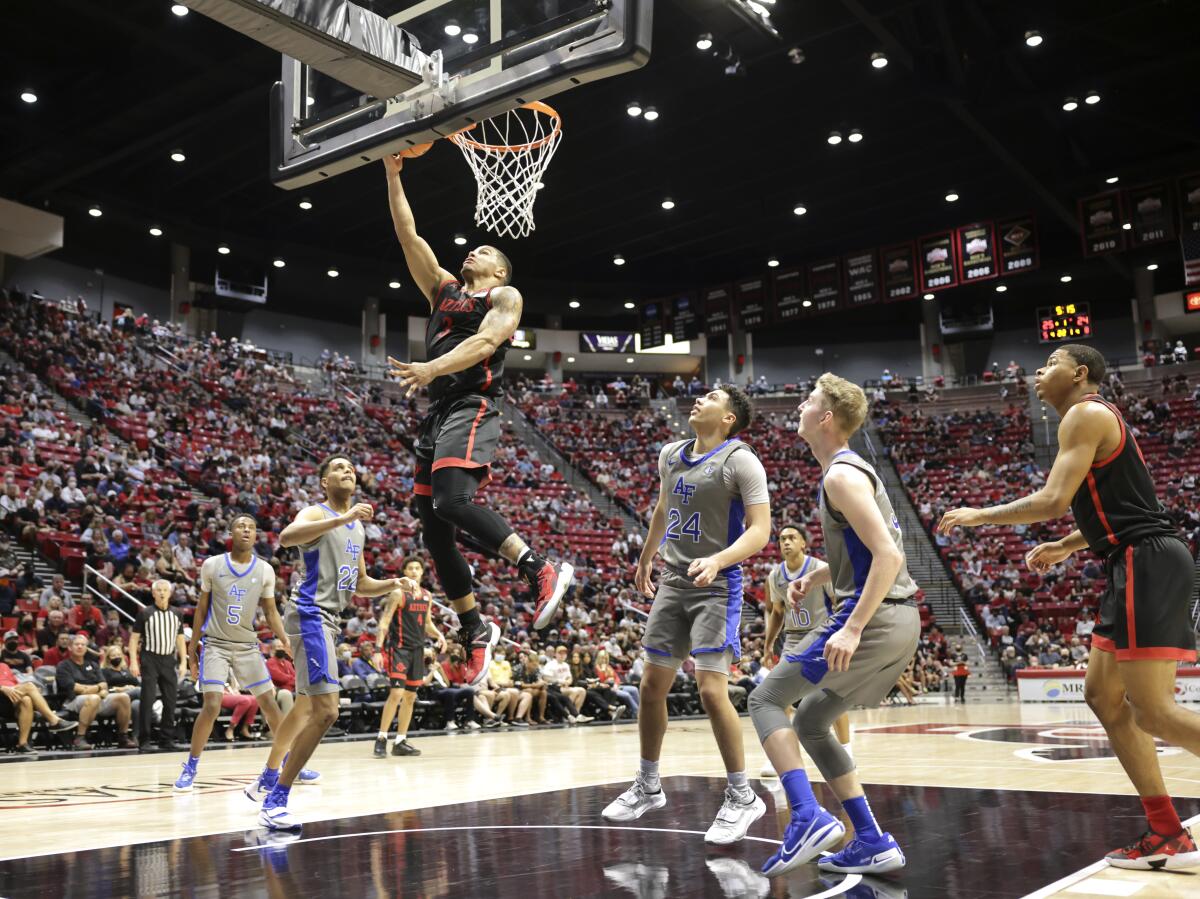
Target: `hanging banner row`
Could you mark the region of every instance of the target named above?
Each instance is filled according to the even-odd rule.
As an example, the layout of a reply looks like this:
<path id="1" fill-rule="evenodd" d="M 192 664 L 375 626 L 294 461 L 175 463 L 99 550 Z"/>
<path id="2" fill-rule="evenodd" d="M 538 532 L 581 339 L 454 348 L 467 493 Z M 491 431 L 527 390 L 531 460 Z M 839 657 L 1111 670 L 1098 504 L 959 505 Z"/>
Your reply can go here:
<path id="1" fill-rule="evenodd" d="M 770 276 L 753 277 L 701 290 L 699 298 L 689 293 L 644 304 L 640 311 L 641 346 L 662 346 L 668 333 L 675 341 L 695 339 L 701 331 L 710 337 L 728 334 L 731 330 L 750 331 L 810 316 L 881 303 L 902 301 L 964 284 L 1037 269 L 1039 260 L 1036 225 L 1032 214 L 994 222 L 975 223 L 912 241 L 787 268 L 779 268 Z"/>
<path id="2" fill-rule="evenodd" d="M 1192 234 L 1200 232 L 1200 173 L 1177 178 L 1174 182 L 1166 180 L 1123 190 L 1114 190 L 1087 197 L 1079 201 L 1079 215 L 1084 256 L 1098 256 L 1174 239 L 1183 233 Z"/>

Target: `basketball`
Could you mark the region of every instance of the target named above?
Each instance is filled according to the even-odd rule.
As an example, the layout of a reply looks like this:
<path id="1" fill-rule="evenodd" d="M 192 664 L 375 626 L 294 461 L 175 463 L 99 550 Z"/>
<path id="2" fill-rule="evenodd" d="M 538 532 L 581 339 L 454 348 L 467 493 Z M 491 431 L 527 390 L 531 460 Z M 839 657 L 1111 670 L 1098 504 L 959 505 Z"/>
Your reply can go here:
<path id="1" fill-rule="evenodd" d="M 1194 118 L 1199 3 L 708 0 L 151 0 L 120 4 L 42 0 L 5 5 L 0 157 L 0 899 L 215 896 L 225 899 L 822 899 L 1183 899 L 1200 893 L 1200 214 L 1200 131 Z"/>

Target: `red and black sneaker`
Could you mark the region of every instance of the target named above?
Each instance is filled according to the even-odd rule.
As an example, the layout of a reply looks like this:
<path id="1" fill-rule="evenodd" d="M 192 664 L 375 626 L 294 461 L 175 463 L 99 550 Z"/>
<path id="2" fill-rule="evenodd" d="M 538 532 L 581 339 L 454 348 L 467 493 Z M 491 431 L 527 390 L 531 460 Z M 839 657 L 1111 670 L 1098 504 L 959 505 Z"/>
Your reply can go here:
<path id="1" fill-rule="evenodd" d="M 487 678 L 492 657 L 492 653 L 499 640 L 501 633 L 499 626 L 493 622 L 488 621 L 473 635 L 468 644 L 468 657 L 466 663 L 465 675 L 467 684 L 472 687 L 477 686 L 484 682 Z"/>
<path id="2" fill-rule="evenodd" d="M 1200 852 L 1188 829 L 1184 829 L 1174 835 L 1165 836 L 1148 829 L 1136 842 L 1108 854 L 1105 859 L 1108 864 L 1120 868 L 1145 870 L 1172 869 L 1182 869 L 1200 866 Z"/>
<path id="3" fill-rule="evenodd" d="M 534 630 L 540 630 L 548 626 L 555 615 L 566 591 L 572 583 L 574 570 L 572 565 L 564 562 L 557 568 L 549 562 L 545 562 L 535 575 L 528 578 L 537 600 L 533 623 Z"/>

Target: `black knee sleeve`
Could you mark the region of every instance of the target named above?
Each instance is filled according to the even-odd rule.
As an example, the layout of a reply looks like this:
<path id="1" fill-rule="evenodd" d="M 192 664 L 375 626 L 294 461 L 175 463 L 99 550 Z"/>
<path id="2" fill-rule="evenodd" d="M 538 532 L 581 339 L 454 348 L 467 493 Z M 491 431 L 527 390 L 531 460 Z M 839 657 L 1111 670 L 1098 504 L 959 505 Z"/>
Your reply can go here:
<path id="1" fill-rule="evenodd" d="M 413 500 L 422 525 L 423 542 L 433 561 L 435 571 L 447 598 L 454 600 L 469 594 L 473 591 L 470 567 L 457 547 L 455 526 L 435 513 L 431 497 L 418 495 Z"/>
<path id="2" fill-rule="evenodd" d="M 474 503 L 473 498 L 480 484 L 479 470 L 449 467 L 435 471 L 432 475 L 432 508 L 438 516 L 470 536 L 491 553 L 498 553 L 500 547 L 513 531 L 506 521 L 490 508 Z"/>

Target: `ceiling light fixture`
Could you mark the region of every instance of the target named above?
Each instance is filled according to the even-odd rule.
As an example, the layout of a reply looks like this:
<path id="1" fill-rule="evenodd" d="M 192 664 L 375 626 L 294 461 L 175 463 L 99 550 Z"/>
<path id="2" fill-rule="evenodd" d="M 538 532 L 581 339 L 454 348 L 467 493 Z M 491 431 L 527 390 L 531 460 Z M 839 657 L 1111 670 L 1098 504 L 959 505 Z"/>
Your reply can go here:
<path id="1" fill-rule="evenodd" d="M 452 20 L 444 25 L 444 32 L 447 36 L 456 37 L 460 35 L 462 31 L 461 26 Z"/>
<path id="2" fill-rule="evenodd" d="M 923 295 L 923 299 L 927 301 L 931 301 L 935 298 L 933 293 L 928 292 Z"/>
<path id="3" fill-rule="evenodd" d="M 180 163 L 184 162 L 186 160 L 186 156 L 181 149 L 176 149 L 170 153 L 170 158 L 173 162 Z"/>
<path id="4" fill-rule="evenodd" d="M 461 37 L 463 42 L 469 45 L 473 45 L 479 41 L 479 35 L 472 30 L 468 29 L 462 32 Z"/>
<path id="5" fill-rule="evenodd" d="M 624 308 L 628 310 L 630 309 L 634 309 L 636 305 L 633 301 L 626 301 L 624 304 Z"/>
<path id="6" fill-rule="evenodd" d="M 1078 108 L 1079 104 L 1077 99 L 1073 97 L 1067 97 L 1062 104 L 1062 110 L 1069 112 L 1073 112 Z"/>
<path id="7" fill-rule="evenodd" d="M 1069 274 L 1063 274 L 1060 278 L 1060 282 L 1065 283 L 1070 283 L 1072 280 L 1072 276 Z"/>
<path id="8" fill-rule="evenodd" d="M 812 306 L 812 302 L 811 299 L 805 299 L 802 301 L 802 305 L 804 308 L 808 308 Z"/>
<path id="9" fill-rule="evenodd" d="M 798 216 L 802 216 L 806 214 L 808 210 L 803 204 L 798 204 L 793 207 L 793 211 L 794 215 Z"/>
<path id="10" fill-rule="evenodd" d="M 767 260 L 767 266 L 771 268 L 779 267 L 780 263 L 778 259 L 774 257 L 772 257 Z"/>
<path id="11" fill-rule="evenodd" d="M 952 203 L 957 202 L 960 198 L 959 194 L 955 191 L 952 190 L 947 192 L 944 198 L 946 202 Z"/>
<path id="12" fill-rule="evenodd" d="M 309 198 L 305 197 L 300 200 L 298 205 L 301 210 L 307 211 L 313 209 L 313 204 Z"/>
<path id="13" fill-rule="evenodd" d="M 36 103 L 38 98 L 35 92 L 31 90 L 25 90 L 20 95 L 20 99 L 24 102 L 28 104 Z"/>
<path id="14" fill-rule="evenodd" d="M 217 252 L 222 255 L 226 255 L 230 254 L 231 250 L 229 246 L 225 244 L 220 244 L 217 249 Z"/>
<path id="15" fill-rule="evenodd" d="M 88 213 L 91 216 L 97 218 L 103 215 L 102 210 L 97 206 L 93 205 L 93 206 L 89 208 Z"/>
<path id="16" fill-rule="evenodd" d="M 1127 222 L 1126 222 L 1122 224 L 1122 229 L 1127 231 L 1132 229 L 1132 227 L 1131 223 Z"/>
<path id="17" fill-rule="evenodd" d="M 1146 269 L 1152 272 L 1157 270 L 1159 266 L 1156 262 L 1152 262 L 1146 265 Z"/>
<path id="18" fill-rule="evenodd" d="M 847 139 L 851 143 L 858 143 L 862 141 L 864 136 L 860 129 L 851 129 Z"/>
<path id="19" fill-rule="evenodd" d="M 286 264 L 285 260 L 283 258 L 275 257 L 272 263 L 275 268 L 284 268 Z"/>
<path id="20" fill-rule="evenodd" d="M 870 57 L 870 63 L 872 67 L 878 70 L 886 67 L 889 61 L 886 55 L 882 52 L 873 52 Z"/>
<path id="21" fill-rule="evenodd" d="M 1001 284 L 996 286 L 995 290 L 999 293 L 1007 292 L 1007 285 Z"/>
<path id="22" fill-rule="evenodd" d="M 696 42 L 696 48 L 702 51 L 707 51 L 711 49 L 714 43 L 712 35 L 709 33 L 705 33 L 700 35 Z"/>
<path id="23" fill-rule="evenodd" d="M 340 272 L 335 268 L 331 268 L 326 271 L 329 278 L 335 278 L 339 277 Z"/>
<path id="24" fill-rule="evenodd" d="M 568 356 L 567 358 L 567 362 L 570 363 L 574 363 L 576 360 L 574 356 Z"/>
<path id="25" fill-rule="evenodd" d="M 643 109 L 639 102 L 633 101 L 628 104 L 626 110 L 627 114 L 631 117 L 637 117 L 642 115 Z"/>
<path id="26" fill-rule="evenodd" d="M 649 106 L 644 110 L 643 117 L 645 121 L 656 121 L 659 117 L 659 113 L 654 106 Z"/>
<path id="27" fill-rule="evenodd" d="M 626 263 L 624 257 L 620 254 L 615 254 L 613 257 L 613 264 L 618 266 L 622 266 Z"/>
<path id="28" fill-rule="evenodd" d="M 1105 179 L 1105 184 L 1116 184 L 1119 180 L 1119 176 L 1113 175 Z"/>
<path id="29" fill-rule="evenodd" d="M 171 6 L 171 12 L 178 17 L 183 17 L 189 14 L 189 8 L 181 4 L 176 3 Z"/>
<path id="30" fill-rule="evenodd" d="M 523 357 L 524 361 L 531 361 L 532 359 L 532 355 L 530 354 L 524 354 Z"/>
<path id="31" fill-rule="evenodd" d="M 661 203 L 661 208 L 668 211 L 674 209 L 676 204 L 674 200 L 668 197 L 663 199 Z"/>
<path id="32" fill-rule="evenodd" d="M 393 290 L 401 288 L 401 282 L 397 280 L 392 280 L 388 282 L 388 287 Z"/>
<path id="33" fill-rule="evenodd" d="M 467 239 L 464 235 L 460 234 L 456 234 L 453 239 L 456 245 L 464 245 L 467 243 Z"/>
<path id="34" fill-rule="evenodd" d="M 626 361 L 627 364 L 631 364 L 635 361 L 633 357 L 627 357 L 625 361 Z"/>
<path id="35" fill-rule="evenodd" d="M 570 300 L 568 304 L 570 308 L 575 309 L 580 308 L 581 304 L 578 300 Z"/>
<path id="36" fill-rule="evenodd" d="M 835 146 L 841 143 L 843 138 L 839 131 L 834 130 L 830 132 L 827 138 L 827 143 Z"/>
<path id="37" fill-rule="evenodd" d="M 158 237 L 162 236 L 163 232 L 161 228 L 156 225 L 152 225 L 149 229 L 149 234 L 154 237 Z"/>
<path id="38" fill-rule="evenodd" d="M 1039 31 L 1035 30 L 1027 30 L 1024 35 L 1024 39 L 1027 46 L 1033 48 L 1040 46 L 1043 42 L 1043 38 Z"/>
<path id="39" fill-rule="evenodd" d="M 1101 97 L 1099 93 L 1095 91 L 1091 91 L 1086 96 L 1084 102 L 1089 105 L 1095 105 L 1099 103 L 1101 99 Z"/>

